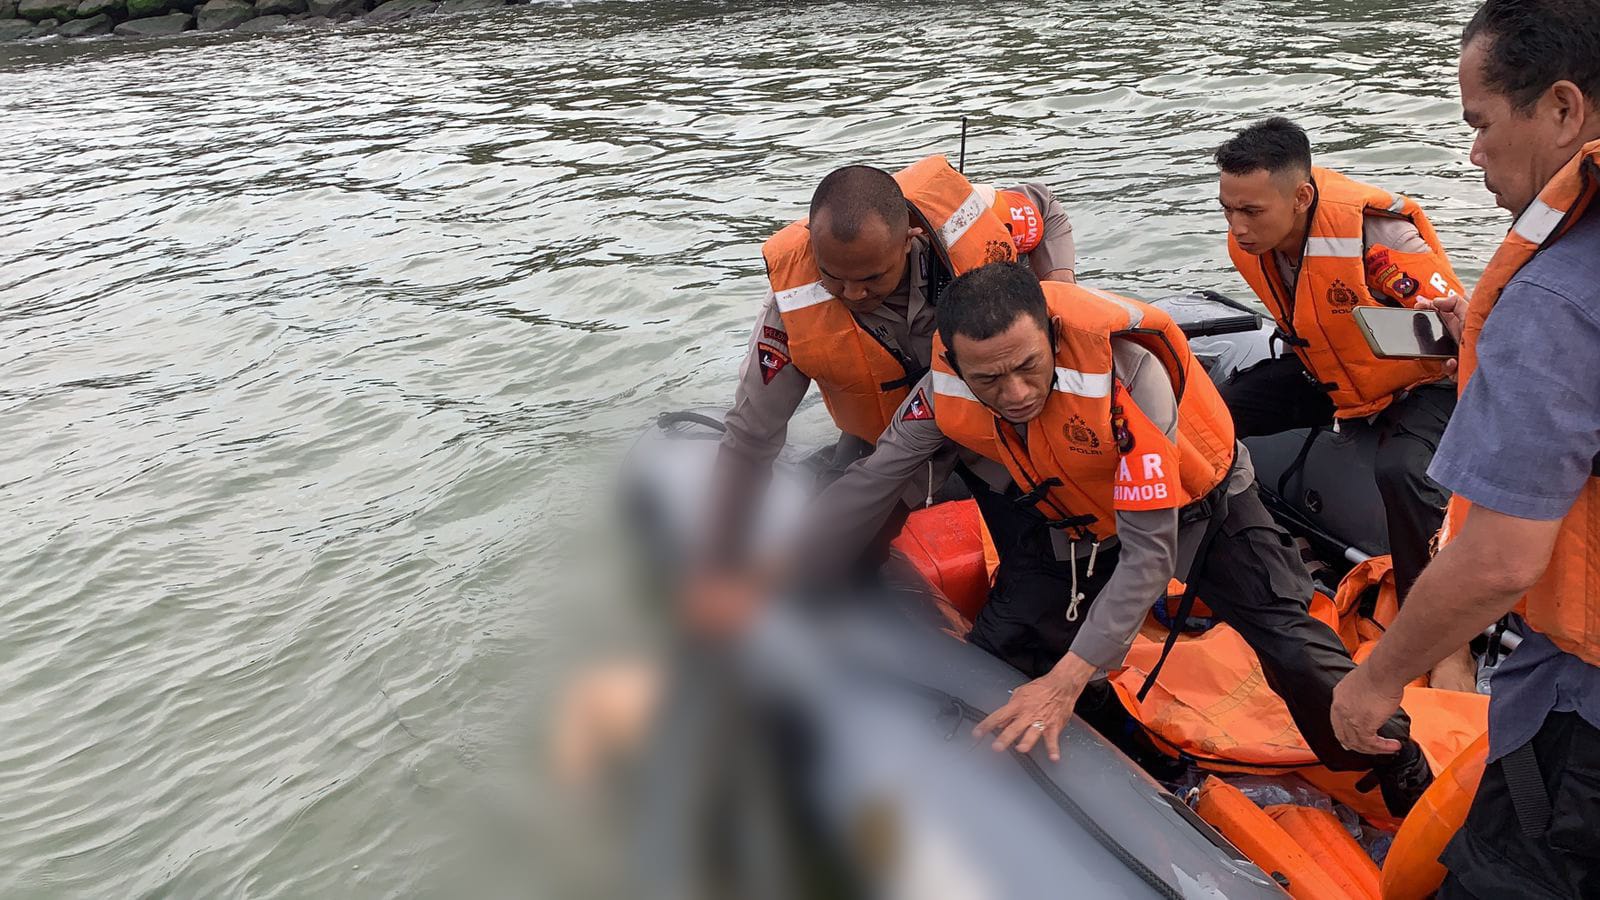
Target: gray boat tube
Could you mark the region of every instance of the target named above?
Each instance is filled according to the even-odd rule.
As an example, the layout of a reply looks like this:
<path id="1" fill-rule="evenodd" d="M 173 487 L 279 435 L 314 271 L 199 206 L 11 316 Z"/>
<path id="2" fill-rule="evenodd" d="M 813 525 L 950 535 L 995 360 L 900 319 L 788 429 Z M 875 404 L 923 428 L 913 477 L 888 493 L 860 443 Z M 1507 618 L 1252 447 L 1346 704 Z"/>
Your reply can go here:
<path id="1" fill-rule="evenodd" d="M 843 896 L 837 884 L 812 885 L 819 867 L 796 845 L 823 844 L 843 862 L 862 896 L 1004 898 L 1030 895 L 1145 898 L 1282 898 L 1284 890 L 1131 760 L 1081 720 L 1074 719 L 1062 737 L 1063 760 L 1052 764 L 1039 747 L 1032 754 L 996 753 L 969 736 L 975 719 L 1000 706 L 1025 678 L 1006 664 L 942 631 L 926 584 L 907 577 L 874 589 L 774 603 L 744 639 L 720 653 L 684 648 L 675 711 L 668 713 L 651 763 L 639 839 L 652 897 L 699 897 L 693 861 L 717 858 L 728 896 Z M 672 566 L 698 520 L 717 444 L 716 411 L 700 410 L 704 418 L 669 416 L 647 428 L 628 457 L 623 479 L 630 517 L 653 565 Z M 780 540 L 811 486 L 798 449 L 781 457 L 757 523 L 756 543 Z M 806 837 L 785 841 L 785 824 L 799 819 Z M 723 825 L 701 830 L 708 809 L 721 809 Z"/>

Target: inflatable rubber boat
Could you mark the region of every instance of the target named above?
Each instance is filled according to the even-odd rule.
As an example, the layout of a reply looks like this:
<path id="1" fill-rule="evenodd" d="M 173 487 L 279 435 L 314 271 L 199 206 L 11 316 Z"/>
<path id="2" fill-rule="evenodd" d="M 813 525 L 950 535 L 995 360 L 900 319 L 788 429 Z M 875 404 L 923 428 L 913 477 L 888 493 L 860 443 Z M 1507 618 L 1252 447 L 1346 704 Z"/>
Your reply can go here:
<path id="1" fill-rule="evenodd" d="M 1371 786 L 1316 766 L 1282 709 L 1237 647 L 1223 625 L 1181 640 L 1146 704 L 1133 697 L 1164 629 L 1154 620 L 1113 683 L 1134 727 L 1164 759 L 1133 761 L 1125 734 L 1103 735 L 1077 717 L 1062 736 L 1063 761 L 1052 765 L 1041 752 L 996 754 L 970 738 L 971 728 L 1026 678 L 960 638 L 989 588 L 980 524 L 971 500 L 951 499 L 912 514 L 880 588 L 774 606 L 747 638 L 723 654 L 686 654 L 661 723 L 639 821 L 641 858 L 654 896 L 862 896 L 974 898 L 1027 896 L 1214 898 L 1379 896 L 1426 897 L 1444 807 L 1476 785 L 1469 760 L 1402 827 L 1414 833 L 1389 850 L 1394 829 Z M 1324 593 L 1313 605 L 1357 650 L 1382 612 L 1386 541 L 1367 435 L 1319 429 L 1252 441 L 1250 447 L 1268 505 L 1321 559 Z M 702 410 L 661 415 L 633 446 L 623 473 L 627 517 L 644 566 L 671 579 L 700 513 L 721 429 L 719 412 Z M 1158 300 L 1185 329 L 1197 354 L 1218 379 L 1266 355 L 1270 328 L 1253 310 L 1217 294 L 1193 294 Z M 1418 689 L 1406 703 L 1436 774 L 1481 740 L 1485 698 Z M 814 452 L 792 447 L 780 457 L 751 538 L 756 545 L 780 541 L 815 482 Z M 1210 671 L 1221 657 L 1246 660 L 1241 672 Z M 1220 683 L 1231 702 L 1213 703 Z"/>

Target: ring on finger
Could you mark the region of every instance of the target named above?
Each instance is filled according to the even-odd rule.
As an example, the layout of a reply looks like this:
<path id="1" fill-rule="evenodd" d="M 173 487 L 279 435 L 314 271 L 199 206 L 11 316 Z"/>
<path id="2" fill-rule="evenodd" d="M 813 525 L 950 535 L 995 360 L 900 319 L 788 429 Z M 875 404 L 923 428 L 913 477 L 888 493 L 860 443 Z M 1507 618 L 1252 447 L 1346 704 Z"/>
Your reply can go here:
<path id="1" fill-rule="evenodd" d="M 1042 730 L 1045 728 L 1045 723 L 1042 721 L 1034 721 L 1031 726 L 1031 727 L 1035 729 Z"/>

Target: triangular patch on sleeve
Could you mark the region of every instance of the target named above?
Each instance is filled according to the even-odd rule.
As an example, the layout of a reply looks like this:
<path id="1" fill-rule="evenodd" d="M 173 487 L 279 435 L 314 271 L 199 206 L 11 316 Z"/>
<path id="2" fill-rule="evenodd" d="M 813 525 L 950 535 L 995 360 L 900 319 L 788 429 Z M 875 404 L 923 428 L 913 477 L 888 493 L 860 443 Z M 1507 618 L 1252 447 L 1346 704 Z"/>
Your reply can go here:
<path id="1" fill-rule="evenodd" d="M 904 421 L 929 420 L 934 419 L 934 413 L 923 390 L 919 388 L 905 405 L 905 411 L 900 418 Z"/>
<path id="2" fill-rule="evenodd" d="M 789 358 L 772 345 L 761 341 L 758 345 L 759 360 L 763 384 L 769 384 L 790 362 Z"/>

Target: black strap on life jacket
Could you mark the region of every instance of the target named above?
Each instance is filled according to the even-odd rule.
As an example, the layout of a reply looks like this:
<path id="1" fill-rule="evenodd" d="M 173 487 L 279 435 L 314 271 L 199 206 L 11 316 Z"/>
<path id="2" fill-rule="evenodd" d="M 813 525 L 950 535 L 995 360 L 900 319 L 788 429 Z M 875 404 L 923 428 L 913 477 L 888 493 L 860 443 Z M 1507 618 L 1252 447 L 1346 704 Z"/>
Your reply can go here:
<path id="1" fill-rule="evenodd" d="M 1533 742 L 1529 742 L 1500 759 L 1502 771 L 1521 832 L 1528 839 L 1538 839 L 1548 830 L 1552 811 L 1551 803 L 1534 749 Z"/>
<path id="2" fill-rule="evenodd" d="M 1276 326 L 1269 340 L 1280 341 L 1289 347 L 1304 348 L 1310 346 L 1310 341 L 1285 331 L 1281 326 Z"/>
<path id="3" fill-rule="evenodd" d="M 1191 614 L 1197 597 L 1197 582 L 1204 572 L 1209 551 L 1226 517 L 1228 508 L 1227 488 L 1231 480 L 1231 472 L 1205 497 L 1180 512 L 1180 524 L 1205 519 L 1206 525 L 1185 578 L 1185 589 L 1175 612 L 1160 654 L 1137 694 L 1137 699 L 1142 703 L 1150 691 Z"/>
<path id="4" fill-rule="evenodd" d="M 1315 426 L 1309 429 L 1295 458 L 1289 467 L 1284 470 L 1277 482 L 1277 494 L 1281 497 L 1288 497 L 1287 486 L 1289 481 L 1302 472 L 1312 449 L 1324 426 Z"/>
<path id="5" fill-rule="evenodd" d="M 1016 508 L 1048 527 L 1059 530 L 1076 529 L 1085 529 L 1099 519 L 1095 514 L 1069 515 L 1050 517 L 1039 508 L 1038 504 L 1046 499 L 1051 488 L 1063 486 L 1063 481 L 1059 477 L 1051 476 L 1033 485 L 1032 489 L 1026 492 L 1021 492 L 1020 486 L 1016 486 L 1016 495 L 1008 498 Z"/>
<path id="6" fill-rule="evenodd" d="M 940 236 L 940 232 L 925 213 L 913 203 L 906 202 L 913 225 L 923 228 L 931 252 L 925 258 L 928 262 L 928 271 L 924 293 L 925 298 L 930 305 L 937 306 L 938 300 L 943 291 L 954 279 L 954 265 L 950 257 L 948 248 L 944 244 Z"/>
<path id="7" fill-rule="evenodd" d="M 880 389 L 885 392 L 913 386 L 920 382 L 927 375 L 928 368 L 909 363 L 906 359 L 900 359 L 902 366 L 905 370 L 905 374 L 900 378 L 880 384 Z"/>

